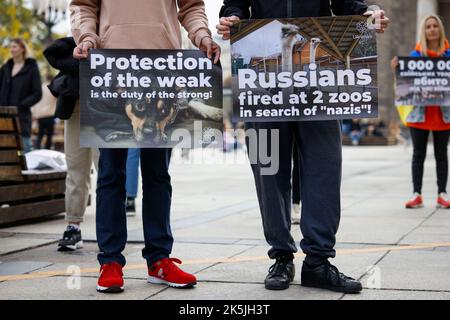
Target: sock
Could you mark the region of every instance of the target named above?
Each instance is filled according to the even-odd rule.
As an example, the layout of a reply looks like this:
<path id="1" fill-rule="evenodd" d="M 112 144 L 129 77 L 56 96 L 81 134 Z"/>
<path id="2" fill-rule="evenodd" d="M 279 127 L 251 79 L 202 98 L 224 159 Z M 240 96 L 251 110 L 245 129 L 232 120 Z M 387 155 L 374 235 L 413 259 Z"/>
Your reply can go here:
<path id="1" fill-rule="evenodd" d="M 78 231 L 80 231 L 80 226 L 75 224 L 69 224 L 68 227 L 69 229 L 69 227 L 74 229 Z"/>

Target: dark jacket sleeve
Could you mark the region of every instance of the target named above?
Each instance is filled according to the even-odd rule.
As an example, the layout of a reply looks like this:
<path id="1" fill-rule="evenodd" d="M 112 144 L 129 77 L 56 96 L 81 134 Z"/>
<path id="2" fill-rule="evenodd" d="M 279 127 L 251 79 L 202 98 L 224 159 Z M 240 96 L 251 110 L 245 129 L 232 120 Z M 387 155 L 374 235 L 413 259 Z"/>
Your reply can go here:
<path id="1" fill-rule="evenodd" d="M 43 54 L 51 66 L 56 69 L 62 71 L 74 74 L 78 74 L 79 67 L 78 60 L 75 60 L 72 55 L 73 51 L 76 46 L 75 41 L 70 37 L 62 38 L 55 41 L 48 47 L 44 50 Z"/>
<path id="2" fill-rule="evenodd" d="M 5 66 L 4 65 L 0 67 L 0 92 L 2 92 L 3 79 L 4 75 L 4 70 Z"/>
<path id="3" fill-rule="evenodd" d="M 250 17 L 250 12 L 251 0 L 224 0 L 224 3 L 220 11 L 220 17 L 226 17 L 233 16 L 233 15 L 238 17 L 241 19 L 249 19 Z"/>
<path id="4" fill-rule="evenodd" d="M 42 96 L 42 87 L 40 75 L 38 67 L 36 63 L 34 63 L 31 73 L 30 81 L 31 91 L 30 89 L 30 94 L 21 101 L 20 104 L 21 107 L 30 107 L 37 103 L 41 100 Z"/>
<path id="5" fill-rule="evenodd" d="M 368 7 L 364 0 L 332 0 L 331 3 L 332 10 L 335 15 L 357 15 L 362 14 L 366 12 Z"/>

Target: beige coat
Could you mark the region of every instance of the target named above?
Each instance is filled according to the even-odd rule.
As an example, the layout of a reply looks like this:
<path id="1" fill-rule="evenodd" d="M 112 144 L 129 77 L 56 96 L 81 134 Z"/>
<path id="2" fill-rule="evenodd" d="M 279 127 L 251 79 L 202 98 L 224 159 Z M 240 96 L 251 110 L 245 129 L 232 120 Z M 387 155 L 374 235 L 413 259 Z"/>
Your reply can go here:
<path id="1" fill-rule="evenodd" d="M 193 44 L 198 47 L 204 37 L 211 36 L 205 11 L 204 0 L 72 0 L 70 4 L 71 20 L 71 29 L 76 42 L 91 41 L 95 48 L 114 49 L 181 49 L 181 37 L 178 21 L 186 29 Z"/>
<path id="2" fill-rule="evenodd" d="M 57 99 L 53 96 L 47 86 L 49 84 L 45 82 L 42 86 L 42 97 L 40 101 L 31 108 L 31 113 L 32 111 L 33 118 L 38 119 L 50 117 L 54 117 L 56 106 Z"/>

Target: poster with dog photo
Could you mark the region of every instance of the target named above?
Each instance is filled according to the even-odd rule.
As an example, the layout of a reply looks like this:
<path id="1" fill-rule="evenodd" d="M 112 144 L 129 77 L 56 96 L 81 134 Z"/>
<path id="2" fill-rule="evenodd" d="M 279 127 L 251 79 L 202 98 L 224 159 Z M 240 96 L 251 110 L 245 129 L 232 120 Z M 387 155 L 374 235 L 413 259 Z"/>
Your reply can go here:
<path id="1" fill-rule="evenodd" d="M 360 118 L 374 118 L 378 116 L 377 59 L 377 45 L 374 25 L 374 21 L 364 16 L 337 16 L 333 17 L 250 20 L 242 20 L 233 26 L 231 32 L 232 83 L 233 93 L 233 120 L 247 122 L 328 120 Z"/>
<path id="2" fill-rule="evenodd" d="M 109 148 L 165 148 L 180 147 L 184 148 L 207 147 L 222 147 L 221 135 L 223 126 L 222 89 L 222 72 L 219 64 L 215 65 L 204 53 L 198 50 L 91 50 L 88 58 L 80 63 L 80 98 L 81 126 L 80 147 Z"/>

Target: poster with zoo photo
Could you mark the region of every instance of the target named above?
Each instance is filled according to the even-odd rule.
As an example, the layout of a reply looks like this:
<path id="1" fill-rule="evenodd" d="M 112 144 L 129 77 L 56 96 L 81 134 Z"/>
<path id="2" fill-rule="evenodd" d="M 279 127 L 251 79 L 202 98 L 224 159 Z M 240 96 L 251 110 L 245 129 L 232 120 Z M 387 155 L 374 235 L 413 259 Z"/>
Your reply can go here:
<path id="1" fill-rule="evenodd" d="M 233 91 L 233 120 L 247 122 L 327 120 L 361 118 L 374 118 L 378 116 L 377 47 L 374 25 L 370 18 L 363 16 L 336 16 L 334 17 L 246 20 L 236 23 L 231 30 L 232 85 Z"/>
<path id="2" fill-rule="evenodd" d="M 207 147 L 215 147 L 222 148 L 221 134 L 223 125 L 222 90 L 222 74 L 220 65 L 216 65 L 200 50 L 91 50 L 88 58 L 80 63 L 80 132 L 80 147 L 109 148 L 165 148 L 180 147 L 184 148 Z"/>

